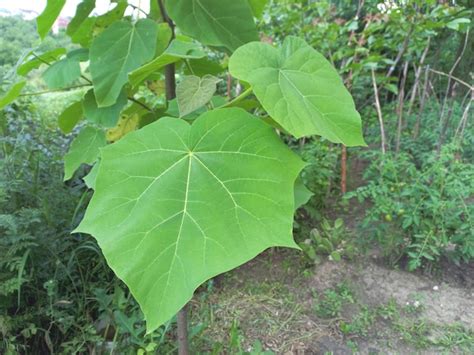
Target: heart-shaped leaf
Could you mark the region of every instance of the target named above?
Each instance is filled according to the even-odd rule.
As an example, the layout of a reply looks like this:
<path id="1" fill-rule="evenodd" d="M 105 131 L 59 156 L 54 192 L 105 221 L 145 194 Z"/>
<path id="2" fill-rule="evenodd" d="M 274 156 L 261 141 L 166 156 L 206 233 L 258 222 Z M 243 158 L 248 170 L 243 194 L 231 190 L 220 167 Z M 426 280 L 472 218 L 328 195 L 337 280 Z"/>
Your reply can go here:
<path id="1" fill-rule="evenodd" d="M 352 97 L 343 84 L 337 72 L 326 59 L 303 40 L 296 37 L 288 36 L 279 50 L 269 44 L 257 42 L 247 44 L 239 48 L 230 58 L 229 67 L 231 74 L 237 78 L 250 83 L 256 96 L 270 116 L 287 131 L 297 137 L 312 135 L 320 135 L 335 143 L 342 143 L 348 146 L 365 145 L 362 135 L 360 115 L 356 110 Z"/>
<path id="2" fill-rule="evenodd" d="M 203 106 L 211 100 L 217 88 L 216 84 L 221 80 L 211 75 L 206 75 L 202 78 L 192 75 L 190 76 L 185 76 L 179 84 L 178 84 L 176 89 L 177 99 L 180 117 L 182 117 L 194 111 Z"/>
<path id="3" fill-rule="evenodd" d="M 226 47 L 228 50 L 233 51 L 243 44 L 253 41 L 258 40 L 258 35 L 250 6 L 247 0 L 175 0 L 166 2 L 167 9 L 170 16 L 184 33 L 207 45 L 219 47 Z"/>
<path id="4" fill-rule="evenodd" d="M 101 159 L 95 186 L 95 191 L 84 218 L 77 231 L 91 234 L 96 238 L 111 268 L 128 286 L 145 314 L 148 333 L 172 317 L 192 296 L 195 289 L 207 279 L 241 265 L 269 247 L 274 246 L 297 247 L 292 237 L 294 202 L 293 186 L 296 178 L 304 163 L 282 143 L 271 127 L 239 108 L 214 110 L 203 114 L 191 126 L 183 120 L 166 117 L 127 135 L 119 141 L 101 150 Z"/>
<path id="5" fill-rule="evenodd" d="M 155 53 L 157 33 L 157 27 L 156 23 L 148 19 L 142 19 L 133 24 L 126 21 L 120 21 L 114 23 L 93 40 L 90 51 L 90 69 L 94 86 L 94 90 L 98 106 L 105 107 L 113 105 L 119 96 L 123 86 L 128 80 L 128 73 L 136 69 L 152 58 Z"/>
<path id="6" fill-rule="evenodd" d="M 64 159 L 64 171 L 65 169 L 64 181 L 69 180 L 77 169 L 83 164 L 91 164 L 95 162 L 99 154 L 99 148 L 100 148 L 106 145 L 105 133 L 101 130 L 91 127 L 85 127 L 73 141 L 69 150 Z"/>

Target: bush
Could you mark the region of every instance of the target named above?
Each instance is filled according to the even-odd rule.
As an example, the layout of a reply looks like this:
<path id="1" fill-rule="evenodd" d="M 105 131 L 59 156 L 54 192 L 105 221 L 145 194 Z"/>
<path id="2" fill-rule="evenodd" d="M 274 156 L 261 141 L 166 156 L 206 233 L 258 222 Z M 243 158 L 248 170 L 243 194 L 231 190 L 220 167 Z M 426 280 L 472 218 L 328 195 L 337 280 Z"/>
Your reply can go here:
<path id="1" fill-rule="evenodd" d="M 371 162 L 364 177 L 370 183 L 348 194 L 348 198 L 357 197 L 360 202 L 367 200 L 372 204 L 366 209 L 366 214 L 361 226 L 369 235 L 369 241 L 376 240 L 381 246 L 384 254 L 392 263 L 396 263 L 403 257 L 408 257 L 408 269 L 413 270 L 422 266 L 436 264 L 444 254 L 457 262 L 474 260 L 474 232 L 473 220 L 474 206 L 472 202 L 474 191 L 474 166 L 459 160 L 456 146 L 450 145 L 444 147 L 439 157 L 435 152 L 425 156 L 425 161 L 419 170 L 411 157 L 403 152 L 398 155 L 388 154 L 384 156 L 377 152 L 372 151 L 367 154 Z"/>

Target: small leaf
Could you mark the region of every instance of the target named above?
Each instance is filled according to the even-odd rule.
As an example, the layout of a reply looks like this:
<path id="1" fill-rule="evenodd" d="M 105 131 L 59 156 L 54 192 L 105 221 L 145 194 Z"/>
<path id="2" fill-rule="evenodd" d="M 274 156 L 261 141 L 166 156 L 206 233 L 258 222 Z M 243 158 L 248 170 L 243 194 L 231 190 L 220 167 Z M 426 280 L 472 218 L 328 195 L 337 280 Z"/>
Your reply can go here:
<path id="1" fill-rule="evenodd" d="M 250 6 L 254 17 L 258 18 L 258 19 L 262 17 L 264 10 L 268 2 L 268 0 L 248 0 Z"/>
<path id="2" fill-rule="evenodd" d="M 152 61 L 133 71 L 129 76 L 129 80 L 133 87 L 135 87 L 142 83 L 147 77 L 169 64 L 174 63 L 184 58 L 189 59 L 203 58 L 207 55 L 198 44 L 191 42 L 187 42 L 175 39 L 170 44 L 163 54 L 159 56 Z"/>
<path id="3" fill-rule="evenodd" d="M 49 32 L 60 13 L 65 4 L 66 0 L 47 0 L 47 4 L 45 8 L 42 13 L 38 16 L 36 20 L 37 24 L 37 31 L 41 39 L 44 39 Z"/>
<path id="4" fill-rule="evenodd" d="M 138 128 L 140 120 L 139 114 L 133 114 L 131 115 L 121 115 L 116 127 L 109 129 L 106 133 L 106 137 L 107 141 L 112 142 L 116 142 L 128 133 L 133 131 Z"/>
<path id="5" fill-rule="evenodd" d="M 78 60 L 72 59 L 67 57 L 49 66 L 47 70 L 43 73 L 42 77 L 45 82 L 50 89 L 55 89 L 64 88 L 70 85 L 79 78 L 81 74 L 81 70 L 80 65 Z"/>
<path id="6" fill-rule="evenodd" d="M 301 178 L 299 177 L 298 177 L 295 182 L 295 210 L 306 204 L 309 200 L 314 194 L 305 186 Z"/>
<path id="7" fill-rule="evenodd" d="M 333 251 L 330 255 L 333 261 L 338 262 L 341 260 L 341 254 L 337 251 Z"/>
<path id="8" fill-rule="evenodd" d="M 9 90 L 3 95 L 5 96 L 0 97 L 0 109 L 2 109 L 6 106 L 13 102 L 15 99 L 19 97 L 24 86 L 26 85 L 26 81 L 21 81 L 12 85 Z"/>
<path id="9" fill-rule="evenodd" d="M 82 101 L 77 101 L 69 106 L 62 112 L 58 118 L 58 123 L 59 127 L 63 133 L 70 133 L 81 119 L 83 118 L 83 105 Z"/>
<path id="10" fill-rule="evenodd" d="M 47 63 L 50 64 L 58 60 L 62 56 L 67 53 L 65 48 L 57 48 L 50 51 L 40 54 L 35 55 L 33 51 L 29 56 L 31 59 L 24 63 L 20 65 L 17 69 L 17 75 L 25 76 L 34 69 L 38 68 L 43 64 Z"/>
<path id="11" fill-rule="evenodd" d="M 216 85 L 221 80 L 211 75 L 206 75 L 202 78 L 195 76 L 185 76 L 181 82 L 177 86 L 176 90 L 178 107 L 179 108 L 180 118 L 190 113 L 203 106 L 211 100 L 217 88 Z"/>
<path id="12" fill-rule="evenodd" d="M 97 161 L 89 172 L 83 179 L 84 182 L 89 189 L 95 189 L 95 184 L 98 171 L 100 162 L 98 161 Z"/>
<path id="13" fill-rule="evenodd" d="M 92 12 L 95 7 L 95 0 L 84 0 L 76 6 L 76 12 L 74 16 L 68 25 L 66 32 L 68 36 L 72 37 L 79 29 L 84 22 Z"/>
<path id="14" fill-rule="evenodd" d="M 228 50 L 233 51 L 245 43 L 258 40 L 258 34 L 251 9 L 248 2 L 243 0 L 175 0 L 166 2 L 168 13 L 183 33 L 196 39 L 200 42 L 207 45 L 219 47 L 226 47 Z"/>
<path id="15" fill-rule="evenodd" d="M 92 127 L 85 127 L 73 141 L 69 150 L 64 159 L 64 171 L 65 169 L 64 181 L 69 180 L 77 169 L 83 164 L 92 164 L 97 160 L 99 153 L 99 148 L 100 148 L 106 145 L 105 135 L 103 131 Z"/>
<path id="16" fill-rule="evenodd" d="M 97 102 L 99 107 L 107 107 L 114 104 L 119 96 L 123 86 L 128 81 L 128 73 L 134 70 L 144 63 L 152 58 L 155 52 L 157 33 L 157 25 L 152 21 L 148 19 L 143 19 L 134 24 L 124 21 L 116 22 L 106 29 L 97 37 L 93 40 L 90 52 L 90 68 Z"/>
<path id="17" fill-rule="evenodd" d="M 101 150 L 101 159 L 96 181 L 95 191 L 84 218 L 76 232 L 89 233 L 96 238 L 110 266 L 127 285 L 145 313 L 148 334 L 168 320 L 191 298 L 195 289 L 205 280 L 242 264 L 273 245 L 298 248 L 292 237 L 294 205 L 294 182 L 304 164 L 279 138 L 271 127 L 241 109 L 219 109 L 202 114 L 191 126 L 181 119 L 166 117 L 127 135 L 119 141 Z"/>
<path id="18" fill-rule="evenodd" d="M 91 89 L 85 95 L 83 103 L 84 115 L 88 121 L 96 123 L 105 127 L 113 127 L 117 124 L 120 114 L 120 113 L 127 103 L 127 95 L 125 91 L 121 92 L 115 104 L 111 106 L 102 108 L 98 107 L 96 101 L 93 90 Z"/>
<path id="19" fill-rule="evenodd" d="M 327 60 L 304 41 L 296 37 L 288 36 L 280 49 L 275 48 L 268 44 L 257 42 L 247 44 L 238 49 L 230 58 L 229 69 L 233 76 L 250 83 L 256 96 L 264 108 L 277 123 L 297 138 L 312 135 L 320 135 L 335 143 L 342 143 L 348 146 L 365 145 L 362 134 L 360 117 L 350 94 L 344 86 L 337 72 Z"/>

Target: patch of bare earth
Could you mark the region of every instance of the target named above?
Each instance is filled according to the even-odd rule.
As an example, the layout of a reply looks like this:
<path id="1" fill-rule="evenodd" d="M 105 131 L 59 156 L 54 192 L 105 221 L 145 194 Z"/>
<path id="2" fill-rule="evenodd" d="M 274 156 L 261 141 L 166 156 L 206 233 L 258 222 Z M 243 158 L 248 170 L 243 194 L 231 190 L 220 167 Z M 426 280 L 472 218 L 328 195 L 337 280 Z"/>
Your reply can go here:
<path id="1" fill-rule="evenodd" d="M 348 346 L 348 341 L 357 344 L 359 353 L 400 354 L 437 354 L 439 349 L 431 348 L 421 350 L 403 339 L 393 330 L 393 325 L 378 319 L 367 336 L 347 336 L 340 331 L 339 321 L 350 319 L 354 310 L 347 306 L 339 317 L 327 320 L 317 318 L 313 307 L 325 290 L 333 288 L 344 281 L 349 283 L 354 292 L 357 301 L 374 308 L 394 300 L 401 308 L 418 303 L 420 311 L 417 319 L 442 326 L 459 324 L 468 329 L 474 329 L 474 274 L 469 272 L 463 275 L 464 282 L 451 281 L 448 275 L 433 278 L 383 267 L 371 260 L 356 263 L 344 261 L 337 263 L 328 261 L 312 269 L 305 268 L 304 260 L 300 252 L 293 250 L 271 249 L 250 262 L 224 276 L 216 290 L 206 300 L 212 320 L 204 332 L 205 337 L 224 343 L 229 340 L 229 331 L 233 323 L 238 322 L 245 347 L 249 348 L 258 339 L 266 349 L 279 354 L 349 354 L 353 352 Z M 204 307 L 197 302 L 196 307 Z M 456 348 L 449 353 L 457 353 Z"/>

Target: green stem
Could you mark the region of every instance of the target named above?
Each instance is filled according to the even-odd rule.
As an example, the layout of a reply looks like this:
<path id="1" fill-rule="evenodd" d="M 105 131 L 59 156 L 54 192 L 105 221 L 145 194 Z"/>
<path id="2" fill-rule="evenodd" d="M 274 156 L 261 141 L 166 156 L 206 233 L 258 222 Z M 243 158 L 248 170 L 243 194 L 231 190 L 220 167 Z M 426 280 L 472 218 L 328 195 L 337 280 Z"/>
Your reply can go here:
<path id="1" fill-rule="evenodd" d="M 252 94 L 252 88 L 250 88 L 246 90 L 232 100 L 223 105 L 217 108 L 223 108 L 232 107 L 236 105 L 242 101 L 251 94 Z"/>
<path id="2" fill-rule="evenodd" d="M 69 90 L 74 89 L 85 87 L 92 86 L 91 84 L 78 84 L 80 85 L 76 85 L 64 88 L 59 89 L 55 89 L 40 91 L 38 92 L 26 93 L 19 95 L 20 97 L 31 96 L 36 96 L 45 94 L 49 93 L 65 91 Z"/>

